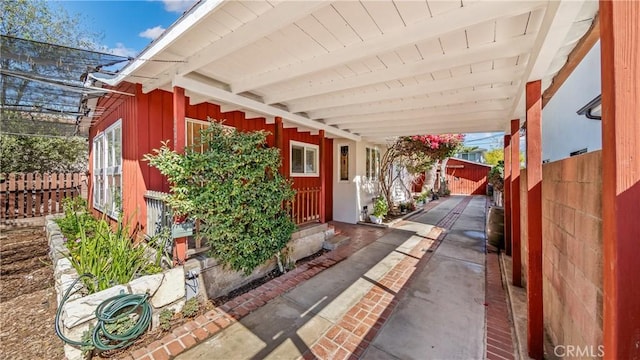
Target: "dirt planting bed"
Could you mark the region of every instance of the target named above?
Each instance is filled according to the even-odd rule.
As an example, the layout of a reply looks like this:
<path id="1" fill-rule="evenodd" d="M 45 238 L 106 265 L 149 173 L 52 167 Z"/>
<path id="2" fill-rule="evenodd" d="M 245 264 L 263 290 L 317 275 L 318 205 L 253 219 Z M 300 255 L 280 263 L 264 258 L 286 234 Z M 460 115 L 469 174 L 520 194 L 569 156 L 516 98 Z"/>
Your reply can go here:
<path id="1" fill-rule="evenodd" d="M 48 252 L 48 246 L 42 226 L 26 227 L 4 228 L 0 230 L 0 359 L 63 359 L 63 344 L 54 331 L 54 320 L 57 305 L 53 285 L 53 271 Z"/>

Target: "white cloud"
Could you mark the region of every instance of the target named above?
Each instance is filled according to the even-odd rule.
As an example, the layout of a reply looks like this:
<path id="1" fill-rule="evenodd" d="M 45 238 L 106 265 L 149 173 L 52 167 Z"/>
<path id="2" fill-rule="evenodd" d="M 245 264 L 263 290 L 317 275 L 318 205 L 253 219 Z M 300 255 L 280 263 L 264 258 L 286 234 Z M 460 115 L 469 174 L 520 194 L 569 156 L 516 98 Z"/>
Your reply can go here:
<path id="1" fill-rule="evenodd" d="M 193 4 L 197 2 L 197 0 L 161 0 L 164 4 L 165 10 L 169 12 L 175 12 L 181 14 L 190 8 Z"/>
<path id="2" fill-rule="evenodd" d="M 137 50 L 132 48 L 128 48 L 122 43 L 116 43 L 116 46 L 113 48 L 107 48 L 105 51 L 114 55 L 126 57 L 134 57 L 138 54 Z"/>
<path id="3" fill-rule="evenodd" d="M 140 33 L 139 34 L 140 37 L 147 38 L 151 40 L 154 40 L 162 34 L 165 30 L 166 29 L 159 25 L 152 28 L 149 28 Z"/>

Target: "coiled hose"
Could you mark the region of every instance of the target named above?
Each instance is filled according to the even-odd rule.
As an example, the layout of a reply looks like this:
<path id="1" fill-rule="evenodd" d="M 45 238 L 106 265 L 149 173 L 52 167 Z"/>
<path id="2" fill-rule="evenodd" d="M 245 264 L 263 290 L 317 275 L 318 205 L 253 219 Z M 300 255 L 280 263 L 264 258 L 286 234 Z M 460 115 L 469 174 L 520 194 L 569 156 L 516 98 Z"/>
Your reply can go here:
<path id="1" fill-rule="evenodd" d="M 92 346 L 101 351 L 120 349 L 131 345 L 133 341 L 148 329 L 152 318 L 152 309 L 148 301 L 149 294 L 122 294 L 107 299 L 98 306 L 95 311 L 95 315 L 98 321 L 92 332 L 90 340 L 86 341 L 78 341 L 70 339 L 63 335 L 60 326 L 60 317 L 65 303 L 70 297 L 79 290 L 74 290 L 77 283 L 84 278 L 95 278 L 90 274 L 83 274 L 73 282 L 62 298 L 56 313 L 55 322 L 55 332 L 63 341 L 71 345 L 83 347 L 88 347 Z M 134 313 L 138 315 L 135 325 L 122 334 L 118 334 L 108 331 L 106 325 L 115 323 L 129 316 Z"/>

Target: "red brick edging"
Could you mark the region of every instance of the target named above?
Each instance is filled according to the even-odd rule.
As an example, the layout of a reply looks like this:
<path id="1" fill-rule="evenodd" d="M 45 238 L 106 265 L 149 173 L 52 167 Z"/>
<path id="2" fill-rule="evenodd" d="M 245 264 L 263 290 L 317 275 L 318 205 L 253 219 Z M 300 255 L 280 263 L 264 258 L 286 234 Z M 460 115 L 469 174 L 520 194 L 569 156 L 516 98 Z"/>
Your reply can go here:
<path id="1" fill-rule="evenodd" d="M 503 286 L 502 276 L 498 253 L 486 253 L 486 278 L 485 287 L 486 325 L 486 351 L 485 355 L 486 359 L 494 360 L 510 360 L 515 359 L 514 343 L 512 333 L 512 324 L 511 324 L 505 290 Z"/>

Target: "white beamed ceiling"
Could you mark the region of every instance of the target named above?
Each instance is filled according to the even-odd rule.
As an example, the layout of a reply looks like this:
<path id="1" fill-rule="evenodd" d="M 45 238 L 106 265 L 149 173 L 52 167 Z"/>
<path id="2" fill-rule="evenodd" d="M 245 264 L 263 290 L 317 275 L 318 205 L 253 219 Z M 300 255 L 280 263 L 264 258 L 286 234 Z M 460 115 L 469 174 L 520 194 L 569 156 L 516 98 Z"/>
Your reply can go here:
<path id="1" fill-rule="evenodd" d="M 372 1 L 252 1 L 225 1 L 192 19 L 187 17 L 207 2 L 201 2 L 169 29 L 163 41 L 168 44 L 152 55 L 156 60 L 182 60 L 178 62 L 138 62 L 128 72 L 127 81 L 141 82 L 145 91 L 184 83 L 193 103 L 225 99 L 225 108 L 251 111 L 251 115 L 280 116 L 311 129 L 325 129 L 329 137 L 343 137 L 347 132 L 371 141 L 382 142 L 389 137 L 427 133 L 503 131 L 511 118 L 520 118 L 524 83 L 541 78 L 545 87 L 565 62 L 568 54 L 587 30 L 597 12 L 598 1 L 523 1 L 435 0 L 417 1 L 386 0 Z M 228 103 L 251 92 L 251 102 Z M 177 26 L 182 21 L 189 21 L 188 28 Z M 220 88 L 210 94 L 202 93 L 213 87 Z"/>

